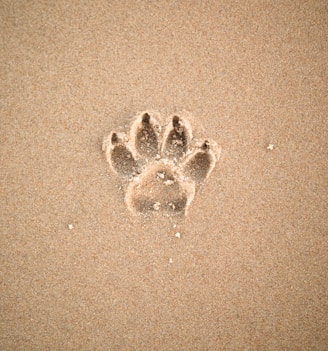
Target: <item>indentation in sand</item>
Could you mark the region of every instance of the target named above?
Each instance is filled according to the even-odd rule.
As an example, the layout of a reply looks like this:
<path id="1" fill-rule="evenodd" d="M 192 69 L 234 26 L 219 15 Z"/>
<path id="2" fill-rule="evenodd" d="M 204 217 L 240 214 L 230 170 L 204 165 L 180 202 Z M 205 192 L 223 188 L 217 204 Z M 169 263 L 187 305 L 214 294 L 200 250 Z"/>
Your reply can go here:
<path id="1" fill-rule="evenodd" d="M 151 113 L 147 111 L 136 116 L 133 120 L 128 135 L 124 133 L 111 132 L 104 140 L 103 145 L 107 160 L 112 170 L 120 176 L 126 182 L 125 193 L 125 201 L 131 213 L 147 213 L 186 214 L 195 194 L 196 188 L 209 177 L 219 158 L 221 149 L 213 141 L 207 140 L 201 142 L 194 140 L 192 127 L 188 119 L 177 115 L 170 116 L 167 123 L 163 126 L 159 113 Z"/>

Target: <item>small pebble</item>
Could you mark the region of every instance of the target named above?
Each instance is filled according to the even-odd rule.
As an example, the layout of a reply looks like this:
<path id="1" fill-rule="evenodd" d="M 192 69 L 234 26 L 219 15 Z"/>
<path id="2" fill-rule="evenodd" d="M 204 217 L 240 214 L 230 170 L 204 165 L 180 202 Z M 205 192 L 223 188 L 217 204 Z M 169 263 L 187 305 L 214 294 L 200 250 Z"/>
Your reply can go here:
<path id="1" fill-rule="evenodd" d="M 181 235 L 178 231 L 175 235 L 175 237 L 179 238 L 180 240 Z"/>
<path id="2" fill-rule="evenodd" d="M 173 259 L 171 258 L 169 258 L 169 263 L 172 264 L 173 263 Z"/>
<path id="3" fill-rule="evenodd" d="M 68 227 L 69 230 L 71 230 L 75 227 L 71 224 L 69 224 Z"/>
<path id="4" fill-rule="evenodd" d="M 273 144 L 269 144 L 267 147 L 267 149 L 272 151 L 274 149 L 274 145 Z"/>

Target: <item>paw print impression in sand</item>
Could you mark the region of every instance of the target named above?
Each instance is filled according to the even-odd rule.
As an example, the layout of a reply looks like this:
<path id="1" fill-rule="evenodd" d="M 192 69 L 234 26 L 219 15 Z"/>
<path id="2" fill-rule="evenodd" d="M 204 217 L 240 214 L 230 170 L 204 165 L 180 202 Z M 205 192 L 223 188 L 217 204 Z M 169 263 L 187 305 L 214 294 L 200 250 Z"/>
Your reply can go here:
<path id="1" fill-rule="evenodd" d="M 161 213 L 170 214 L 187 214 L 187 210 L 193 199 L 197 188 L 209 177 L 219 158 L 221 149 L 214 142 L 207 139 L 201 142 L 194 139 L 192 133 L 192 129 L 188 119 L 175 115 L 171 116 L 164 127 L 158 113 L 144 112 L 134 118 L 128 135 L 124 133 L 112 132 L 104 140 L 103 149 L 111 169 L 121 177 L 125 184 L 125 201 L 130 211 L 135 214 Z"/>

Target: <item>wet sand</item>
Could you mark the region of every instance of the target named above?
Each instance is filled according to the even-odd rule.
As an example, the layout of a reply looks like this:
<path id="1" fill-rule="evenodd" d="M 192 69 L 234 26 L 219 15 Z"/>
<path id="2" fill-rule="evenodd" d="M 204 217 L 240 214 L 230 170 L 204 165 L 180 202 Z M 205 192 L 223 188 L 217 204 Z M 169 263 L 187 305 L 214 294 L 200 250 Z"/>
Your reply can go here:
<path id="1" fill-rule="evenodd" d="M 327 113 L 328 5 L 321 1 L 281 2 L 257 1 L 251 2 L 207 1 L 196 4 L 185 1 L 65 2 L 4 2 L 0 8 L 2 45 L 0 64 L 2 80 L 1 87 L 1 309 L 0 350 L 326 350 L 328 345 L 327 246 Z M 222 148 L 220 161 L 189 207 L 187 217 L 167 216 L 133 216 L 126 208 L 121 178 L 111 172 L 102 149 L 103 138 L 112 131 L 125 132 L 136 112 L 155 109 L 165 116 L 185 110 L 192 114 L 197 134 L 215 140 Z"/>

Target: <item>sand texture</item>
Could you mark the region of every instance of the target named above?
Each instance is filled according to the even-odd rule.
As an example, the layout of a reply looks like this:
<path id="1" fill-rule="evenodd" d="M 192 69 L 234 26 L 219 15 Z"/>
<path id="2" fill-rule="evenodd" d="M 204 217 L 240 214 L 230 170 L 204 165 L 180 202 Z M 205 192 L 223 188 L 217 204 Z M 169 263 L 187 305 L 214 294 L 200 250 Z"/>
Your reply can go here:
<path id="1" fill-rule="evenodd" d="M 0 224 L 1 242 L 0 351 L 86 350 L 198 351 L 235 350 L 328 350 L 328 259 L 327 226 L 328 96 L 327 92 L 328 32 L 328 2 L 322 1 L 5 1 L 0 2 L 0 29 L 1 41 L 0 74 L 1 157 L 0 180 L 1 201 Z M 151 117 L 141 117 L 145 110 Z"/>

